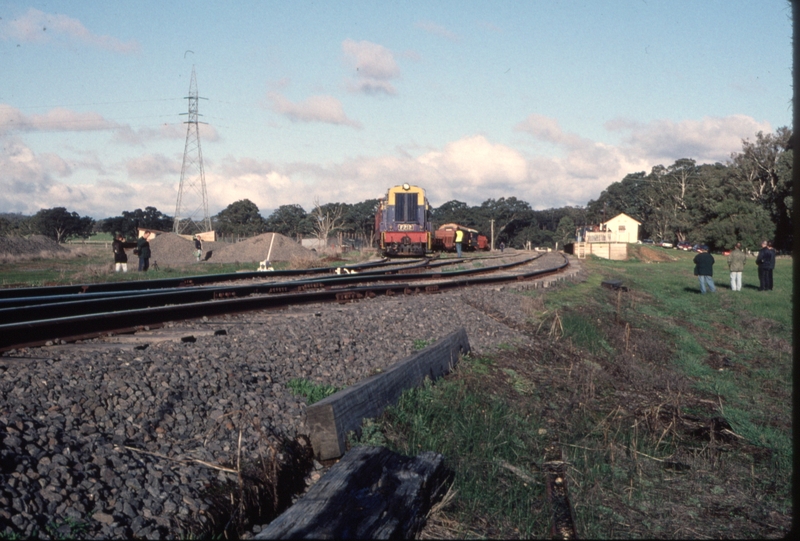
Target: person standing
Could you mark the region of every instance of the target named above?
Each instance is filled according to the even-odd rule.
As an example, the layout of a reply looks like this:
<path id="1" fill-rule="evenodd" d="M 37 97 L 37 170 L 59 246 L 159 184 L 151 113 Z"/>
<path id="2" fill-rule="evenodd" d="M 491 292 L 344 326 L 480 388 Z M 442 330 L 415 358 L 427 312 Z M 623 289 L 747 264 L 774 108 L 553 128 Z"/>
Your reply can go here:
<path id="1" fill-rule="evenodd" d="M 731 286 L 731 291 L 741 291 L 742 283 L 742 274 L 747 256 L 741 249 L 741 242 L 737 242 L 733 250 L 728 257 L 728 264 L 730 272 Z"/>
<path id="2" fill-rule="evenodd" d="M 149 260 L 151 256 L 151 251 L 149 241 L 151 233 L 149 230 L 145 230 L 142 236 L 137 240 L 137 249 L 139 260 L 138 271 L 146 272 L 149 268 Z"/>
<path id="3" fill-rule="evenodd" d="M 199 263 L 201 260 L 203 251 L 202 250 L 202 243 L 199 237 L 195 236 L 193 238 L 196 258 Z"/>
<path id="4" fill-rule="evenodd" d="M 713 266 L 715 261 L 713 257 L 708 251 L 708 247 L 702 244 L 698 249 L 698 253 L 693 260 L 695 264 L 694 273 L 698 277 L 700 286 L 701 294 L 706 294 L 706 286 L 712 293 L 716 292 L 715 286 L 713 280 Z"/>
<path id="5" fill-rule="evenodd" d="M 457 257 L 460 258 L 462 257 L 462 245 L 464 233 L 461 229 L 457 229 L 455 235 L 455 241 L 457 253 Z"/>
<path id="6" fill-rule="evenodd" d="M 117 231 L 114 241 L 112 243 L 112 249 L 114 254 L 115 272 L 122 272 L 127 273 L 127 263 L 128 259 L 125 250 L 125 244 L 123 235 Z"/>
<path id="7" fill-rule="evenodd" d="M 773 271 L 775 263 L 775 253 L 771 246 L 771 242 L 764 240 L 762 243 L 762 247 L 757 256 L 756 263 L 758 265 L 759 283 L 759 291 L 765 291 L 772 290 L 773 286 Z"/>

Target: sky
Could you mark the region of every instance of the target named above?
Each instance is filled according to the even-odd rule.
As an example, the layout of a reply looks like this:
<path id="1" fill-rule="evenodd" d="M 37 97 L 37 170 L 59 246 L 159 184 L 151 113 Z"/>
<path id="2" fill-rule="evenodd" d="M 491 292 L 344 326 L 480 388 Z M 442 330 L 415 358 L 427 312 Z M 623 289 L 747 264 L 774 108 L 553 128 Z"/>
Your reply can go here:
<path id="1" fill-rule="evenodd" d="M 476 206 L 490 198 L 515 197 L 538 209 L 586 204 L 624 176 L 689 157 L 700 163 L 726 163 L 744 140 L 791 125 L 791 8 L 788 2 L 739 0 L 514 0 L 252 1 L 20 2 L 0 0 L 0 212 L 32 213 L 56 206 L 98 219 L 150 206 L 168 215 L 175 215 L 187 138 L 190 83 L 194 69 L 198 96 L 199 144 L 190 151 L 184 186 L 199 185 L 198 157 L 202 159 L 210 215 L 247 198 L 266 216 L 281 205 L 299 204 L 308 212 L 318 203 L 355 203 L 384 196 L 389 187 L 406 182 L 424 187 L 433 208 L 453 200 Z"/>

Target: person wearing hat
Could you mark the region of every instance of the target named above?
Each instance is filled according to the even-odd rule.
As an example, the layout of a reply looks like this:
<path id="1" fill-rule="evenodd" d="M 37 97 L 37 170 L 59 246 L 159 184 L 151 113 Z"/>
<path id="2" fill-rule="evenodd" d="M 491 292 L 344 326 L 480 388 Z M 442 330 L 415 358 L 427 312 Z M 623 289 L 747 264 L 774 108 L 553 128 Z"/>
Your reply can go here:
<path id="1" fill-rule="evenodd" d="M 693 260 L 695 264 L 694 275 L 698 276 L 700 286 L 701 294 L 706 294 L 706 286 L 713 293 L 717 292 L 713 281 L 713 272 L 714 258 L 708 251 L 708 246 L 702 244 L 698 249 L 698 253 Z"/>

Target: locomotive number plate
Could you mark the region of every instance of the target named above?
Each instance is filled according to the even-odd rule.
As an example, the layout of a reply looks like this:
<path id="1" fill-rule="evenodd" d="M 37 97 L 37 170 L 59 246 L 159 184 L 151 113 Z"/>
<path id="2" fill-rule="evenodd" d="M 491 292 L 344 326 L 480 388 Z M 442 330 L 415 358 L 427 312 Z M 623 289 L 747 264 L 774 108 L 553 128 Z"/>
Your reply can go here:
<path id="1" fill-rule="evenodd" d="M 398 231 L 413 231 L 414 227 L 414 224 L 398 224 Z"/>

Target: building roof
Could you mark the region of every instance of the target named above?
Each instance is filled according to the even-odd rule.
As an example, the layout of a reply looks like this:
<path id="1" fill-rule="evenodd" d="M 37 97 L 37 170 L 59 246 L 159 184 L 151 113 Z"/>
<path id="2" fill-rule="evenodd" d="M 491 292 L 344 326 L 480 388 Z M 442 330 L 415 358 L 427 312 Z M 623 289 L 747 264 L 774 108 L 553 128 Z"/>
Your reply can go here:
<path id="1" fill-rule="evenodd" d="M 606 224 L 621 217 L 624 217 L 630 220 L 635 222 L 641 226 L 641 222 L 624 213 L 621 213 L 604 222 Z"/>

